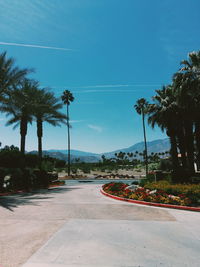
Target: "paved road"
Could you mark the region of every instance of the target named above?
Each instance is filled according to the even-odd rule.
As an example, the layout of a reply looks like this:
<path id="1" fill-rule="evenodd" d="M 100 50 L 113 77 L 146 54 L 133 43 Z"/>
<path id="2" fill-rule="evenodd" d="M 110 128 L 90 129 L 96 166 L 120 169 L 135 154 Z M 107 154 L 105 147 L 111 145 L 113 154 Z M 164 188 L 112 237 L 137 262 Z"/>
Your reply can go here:
<path id="1" fill-rule="evenodd" d="M 48 194 L 41 193 L 31 198 L 31 203 L 24 203 L 18 211 L 15 206 L 12 211 L 16 213 L 15 218 L 22 216 L 26 222 L 45 223 L 43 227 L 47 232 L 48 226 L 53 229 L 43 238 L 43 247 L 41 239 L 36 249 L 29 250 L 29 257 L 31 252 L 36 251 L 22 267 L 137 267 L 154 267 L 158 266 L 171 267 L 177 266 L 184 267 L 200 267 L 200 232 L 199 228 L 200 222 L 200 213 L 141 206 L 134 204 L 130 204 L 111 199 L 104 196 L 99 193 L 100 186 L 97 185 L 79 184 L 78 185 L 51 190 Z M 39 236 L 32 235 L 32 241 L 28 241 L 35 243 Z M 12 264 L 4 267 L 9 267 L 22 266 Z M 26 246 L 20 248 L 26 250 Z"/>

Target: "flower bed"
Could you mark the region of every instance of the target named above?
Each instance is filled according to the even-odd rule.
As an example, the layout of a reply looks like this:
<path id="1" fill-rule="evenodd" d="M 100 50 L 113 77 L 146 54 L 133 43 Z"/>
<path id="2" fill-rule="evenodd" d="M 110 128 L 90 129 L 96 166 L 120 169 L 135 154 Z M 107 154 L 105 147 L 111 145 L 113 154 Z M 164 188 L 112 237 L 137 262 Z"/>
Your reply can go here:
<path id="1" fill-rule="evenodd" d="M 145 185 L 145 187 L 138 187 L 134 192 L 127 188 L 128 185 L 123 183 L 109 183 L 102 186 L 103 190 L 107 193 L 119 197 L 127 199 L 134 200 L 149 202 L 158 203 L 177 205 L 184 206 L 200 206 L 200 185 L 169 185 L 171 184 L 160 182 L 162 183 L 153 183 Z"/>

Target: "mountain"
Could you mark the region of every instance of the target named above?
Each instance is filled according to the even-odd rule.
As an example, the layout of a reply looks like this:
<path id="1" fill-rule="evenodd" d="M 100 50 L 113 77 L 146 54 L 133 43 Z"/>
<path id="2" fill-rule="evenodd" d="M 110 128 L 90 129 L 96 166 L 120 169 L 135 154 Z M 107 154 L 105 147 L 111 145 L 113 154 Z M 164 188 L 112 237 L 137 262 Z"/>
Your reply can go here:
<path id="1" fill-rule="evenodd" d="M 77 150 L 71 150 L 71 154 L 75 156 L 99 156 L 99 154 L 88 152 L 81 151 Z M 68 150 L 50 149 L 51 150 L 46 150 L 47 152 L 56 153 L 54 152 L 58 153 L 57 152 L 67 155 L 68 151 Z"/>
<path id="2" fill-rule="evenodd" d="M 101 156 L 104 155 L 108 158 L 114 157 L 116 152 L 117 153 L 121 151 L 127 153 L 138 151 L 138 152 L 142 152 L 144 149 L 144 142 L 140 142 L 135 144 L 134 145 L 127 148 L 124 148 L 109 152 L 99 154 L 87 152 L 76 150 L 71 150 L 71 160 L 74 161 L 79 158 L 81 162 L 97 162 L 101 160 Z M 152 153 L 169 151 L 170 149 L 170 143 L 168 138 L 164 139 L 155 140 L 150 142 L 147 142 L 148 154 Z M 44 150 L 42 155 L 47 155 L 53 157 L 63 160 L 67 160 L 67 150 L 61 150 L 52 149 L 48 150 Z M 32 151 L 28 153 L 32 153 L 36 155 L 37 151 Z"/>
<path id="3" fill-rule="evenodd" d="M 167 139 L 161 139 L 155 140 L 148 142 L 147 141 L 147 146 L 148 154 L 152 153 L 153 152 L 155 153 L 169 151 L 170 149 L 170 145 L 169 138 L 165 138 Z M 139 142 L 141 143 L 137 143 L 130 147 L 116 150 L 116 151 L 105 153 L 104 154 L 105 156 L 109 158 L 112 157 L 117 153 L 121 151 L 127 153 L 136 152 L 136 151 L 140 152 L 144 151 L 144 142 Z"/>
<path id="4" fill-rule="evenodd" d="M 73 163 L 76 159 L 80 159 L 80 162 L 97 162 L 100 160 L 101 156 L 102 155 L 92 153 L 75 150 L 72 150 L 71 153 L 71 159 Z M 44 150 L 43 153 L 44 156 L 48 156 L 53 157 L 58 159 L 67 161 L 67 150 L 60 150 L 53 149 L 49 150 Z M 39 152 L 35 151 L 28 152 L 32 154 L 36 154 Z"/>

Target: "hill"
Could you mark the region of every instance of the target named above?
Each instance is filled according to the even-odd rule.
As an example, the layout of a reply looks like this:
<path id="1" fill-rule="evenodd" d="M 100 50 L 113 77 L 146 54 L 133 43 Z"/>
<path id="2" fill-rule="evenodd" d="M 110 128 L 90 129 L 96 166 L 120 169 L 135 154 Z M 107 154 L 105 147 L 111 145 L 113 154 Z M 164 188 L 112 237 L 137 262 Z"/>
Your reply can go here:
<path id="1" fill-rule="evenodd" d="M 170 143 L 168 138 L 164 139 L 161 139 L 155 140 L 148 142 L 147 141 L 147 146 L 148 154 L 152 153 L 153 152 L 155 153 L 169 151 L 170 149 Z M 135 144 L 134 145 L 127 148 L 118 149 L 118 150 L 106 153 L 104 153 L 105 156 L 109 158 L 114 156 L 114 154 L 119 152 L 121 151 L 127 153 L 136 152 L 136 151 L 140 152 L 144 151 L 144 142 L 140 142 Z"/>
<path id="2" fill-rule="evenodd" d="M 71 158 L 73 162 L 74 160 L 79 158 L 81 162 L 97 162 L 101 160 L 101 156 L 104 155 L 108 158 L 114 157 L 115 153 L 117 153 L 121 151 L 127 153 L 134 152 L 139 151 L 137 152 L 142 152 L 144 149 L 144 142 L 139 142 L 127 148 L 124 148 L 120 149 L 110 152 L 99 154 L 87 152 L 76 150 L 71 150 Z M 155 140 L 150 142 L 147 142 L 148 152 L 149 154 L 153 152 L 155 153 L 169 151 L 170 149 L 170 143 L 168 138 L 164 139 Z M 52 149 L 48 150 L 44 150 L 42 155 L 47 155 L 53 157 L 63 160 L 67 160 L 67 150 L 61 150 Z M 28 153 L 32 153 L 36 154 L 38 152 L 36 151 L 32 151 Z"/>

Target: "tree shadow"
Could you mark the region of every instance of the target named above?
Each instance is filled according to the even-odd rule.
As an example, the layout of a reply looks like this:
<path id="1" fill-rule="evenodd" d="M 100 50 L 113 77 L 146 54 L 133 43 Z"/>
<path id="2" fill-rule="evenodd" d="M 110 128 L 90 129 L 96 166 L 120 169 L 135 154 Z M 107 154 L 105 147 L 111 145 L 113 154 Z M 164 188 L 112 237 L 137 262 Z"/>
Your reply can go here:
<path id="1" fill-rule="evenodd" d="M 14 212 L 14 208 L 16 208 L 20 206 L 25 205 L 39 206 L 41 204 L 36 200 L 44 200 L 51 199 L 53 198 L 52 194 L 56 194 L 68 192 L 77 189 L 82 189 L 79 187 L 68 188 L 64 187 L 54 187 L 56 188 L 42 189 L 33 191 L 29 193 L 20 193 L 7 196 L 0 196 L 0 207 L 7 209 L 13 212 Z"/>

